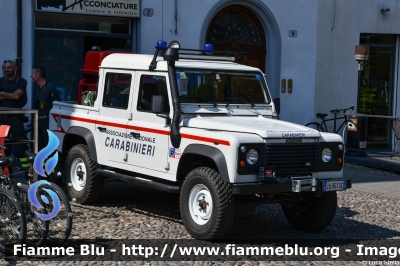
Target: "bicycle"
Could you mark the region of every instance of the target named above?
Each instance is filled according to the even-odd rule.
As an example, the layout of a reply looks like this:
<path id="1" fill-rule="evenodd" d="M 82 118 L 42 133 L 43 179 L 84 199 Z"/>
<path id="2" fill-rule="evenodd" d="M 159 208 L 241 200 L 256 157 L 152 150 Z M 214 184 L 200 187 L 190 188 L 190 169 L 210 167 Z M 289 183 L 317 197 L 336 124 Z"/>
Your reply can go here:
<path id="1" fill-rule="evenodd" d="M 0 251 L 4 254 L 12 254 L 13 248 L 15 244 L 22 244 L 25 242 L 27 229 L 25 216 L 22 207 L 19 202 L 15 197 L 14 193 L 0 186 Z"/>
<path id="2" fill-rule="evenodd" d="M 344 109 L 339 109 L 331 110 L 330 112 L 334 114 L 334 118 L 327 119 L 325 118 L 329 115 L 327 114 L 317 113 L 316 116 L 318 119 L 322 119 L 320 123 L 316 122 L 310 122 L 304 125 L 306 126 L 317 130 L 321 132 L 329 132 L 328 129 L 326 122 L 330 121 L 334 121 L 333 133 L 335 133 L 341 135 L 343 139 L 345 144 L 346 144 L 347 136 L 347 127 L 352 127 L 356 124 L 352 121 L 347 119 L 347 116 L 345 115 L 348 110 L 355 110 L 355 106 L 351 106 L 351 107 Z M 336 130 L 336 124 L 337 120 L 341 120 L 343 119 L 344 120 Z M 343 116 L 339 117 L 336 116 L 339 114 L 343 114 Z"/>
<path id="3" fill-rule="evenodd" d="M 53 202 L 43 202 L 42 197 L 49 199 L 52 198 L 47 191 L 49 190 L 54 192 L 58 197 L 60 201 L 60 209 L 57 215 L 49 221 L 47 221 L 48 225 L 48 229 L 45 235 L 43 230 L 42 237 L 46 243 L 53 245 L 61 245 L 67 241 L 71 233 L 72 229 L 72 210 L 68 198 L 64 192 L 61 187 L 54 183 L 47 180 L 48 184 L 42 184 L 38 187 L 38 191 L 36 196 L 40 203 L 44 208 L 46 213 L 52 213 L 54 206 Z M 33 179 L 34 173 L 33 163 L 35 159 L 36 155 L 28 150 L 24 153 L 28 163 L 31 163 L 27 176 L 27 185 L 20 186 L 22 187 L 19 189 L 28 190 L 30 186 L 34 183 Z M 27 133 L 33 131 L 33 125 L 29 123 L 29 118 L 27 126 L 24 131 Z M 49 180 L 49 175 L 45 177 Z"/>
<path id="4" fill-rule="evenodd" d="M 13 157 L 4 157 L 4 151 L 6 147 L 0 144 L 0 165 L 1 169 L 0 182 L 1 187 L 8 190 L 13 193 L 14 197 L 20 205 L 24 214 L 26 223 L 26 233 L 24 243 L 30 246 L 39 246 L 43 244 L 47 236 L 48 231 L 49 227 L 49 222 L 39 219 L 35 213 L 36 212 L 44 214 L 48 214 L 47 213 L 46 209 L 39 209 L 32 205 L 28 198 L 28 193 L 29 187 L 28 185 L 15 182 L 11 179 L 9 168 L 15 165 L 17 160 Z"/>
<path id="5" fill-rule="evenodd" d="M 45 240 L 47 244 L 56 245 L 61 245 L 67 241 L 72 231 L 72 211 L 71 206 L 67 197 L 64 191 L 56 184 L 47 180 L 48 184 L 43 184 L 38 187 L 38 192 L 37 197 L 42 206 L 44 206 L 48 214 L 53 211 L 54 205 L 51 201 L 47 203 L 41 200 L 42 196 L 46 198 L 51 198 L 47 191 L 50 190 L 56 193 L 60 201 L 60 209 L 57 215 L 49 221 L 49 228 L 47 236 Z M 36 154 L 26 150 L 25 155 L 27 157 L 27 161 L 31 163 L 28 175 L 28 186 L 34 183 L 33 178 L 34 171 L 33 164 Z"/>
<path id="6" fill-rule="evenodd" d="M 11 254 L 13 250 L 13 244 L 21 244 L 25 243 L 27 232 L 27 226 L 25 212 L 21 204 L 21 202 L 13 191 L 9 190 L 2 185 L 0 188 L 0 251 L 4 254 Z M 8 173 L 8 167 L 15 165 L 16 161 L 15 157 L 0 157 L 0 167 L 1 173 L 3 173 L 3 169 L 7 169 L 6 173 Z M 4 180 L 6 177 L 4 174 L 0 175 L 0 180 Z"/>
<path id="7" fill-rule="evenodd" d="M 29 170 L 27 184 L 21 184 L 12 181 L 7 167 L 11 167 L 14 163 L 1 164 L 2 161 L 11 160 L 11 158 L 16 161 L 14 157 L 0 157 L 0 166 L 2 166 L 0 183 L 2 187 L 12 192 L 22 208 L 23 213 L 26 218 L 28 232 L 25 236 L 24 242 L 28 245 L 33 246 L 40 246 L 45 242 L 52 245 L 62 245 L 70 236 L 72 229 L 72 212 L 70 204 L 66 195 L 62 189 L 57 185 L 51 182 L 39 186 L 36 193 L 36 197 L 40 203 L 44 208 L 39 209 L 32 205 L 28 198 L 28 192 L 30 187 L 33 183 L 33 172 L 34 170 L 32 164 Z M 44 214 L 52 213 L 55 204 L 51 201 L 44 201 L 43 198 L 52 199 L 49 193 L 48 190 L 55 192 L 60 202 L 60 209 L 56 217 L 52 218 L 50 221 L 44 221 L 35 215 L 35 211 Z M 33 163 L 36 154 L 26 151 L 25 154 L 29 162 Z M 7 147 L 0 145 L 0 154 Z"/>

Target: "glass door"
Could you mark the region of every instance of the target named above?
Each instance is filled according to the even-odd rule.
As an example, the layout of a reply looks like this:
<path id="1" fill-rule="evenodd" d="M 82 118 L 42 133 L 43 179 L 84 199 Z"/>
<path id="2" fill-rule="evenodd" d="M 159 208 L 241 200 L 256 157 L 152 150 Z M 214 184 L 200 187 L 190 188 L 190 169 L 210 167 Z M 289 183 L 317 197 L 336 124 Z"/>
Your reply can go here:
<path id="1" fill-rule="evenodd" d="M 369 46 L 369 59 L 364 63 L 364 67 L 362 75 L 362 82 L 359 97 L 359 112 L 363 114 L 387 116 L 391 116 L 393 107 L 393 81 L 394 65 L 395 43 L 395 35 L 371 34 L 361 34 L 360 44 Z M 386 118 L 382 118 L 368 117 L 367 140 L 367 149 L 382 150 L 390 150 L 391 146 L 390 138 L 391 134 L 390 120 Z"/>
<path id="2" fill-rule="evenodd" d="M 35 42 L 35 65 L 43 65 L 46 69 L 47 75 L 47 79 L 54 84 L 60 93 L 61 100 L 66 101 L 76 101 L 77 97 L 76 93 L 80 76 L 79 69 L 80 64 L 79 55 L 80 57 L 79 41 L 79 37 L 50 36 L 36 35 Z"/>

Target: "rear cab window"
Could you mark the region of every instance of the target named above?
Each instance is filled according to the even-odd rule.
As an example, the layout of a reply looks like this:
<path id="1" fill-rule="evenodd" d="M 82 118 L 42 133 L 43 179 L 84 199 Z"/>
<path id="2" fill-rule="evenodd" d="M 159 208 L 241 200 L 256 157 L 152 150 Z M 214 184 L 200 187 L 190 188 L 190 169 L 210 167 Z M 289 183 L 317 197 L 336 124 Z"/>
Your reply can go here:
<path id="1" fill-rule="evenodd" d="M 123 73 L 116 73 L 108 72 L 106 75 L 104 90 L 103 95 L 102 106 L 105 107 L 121 109 L 126 109 L 128 108 L 132 76 L 131 74 Z"/>

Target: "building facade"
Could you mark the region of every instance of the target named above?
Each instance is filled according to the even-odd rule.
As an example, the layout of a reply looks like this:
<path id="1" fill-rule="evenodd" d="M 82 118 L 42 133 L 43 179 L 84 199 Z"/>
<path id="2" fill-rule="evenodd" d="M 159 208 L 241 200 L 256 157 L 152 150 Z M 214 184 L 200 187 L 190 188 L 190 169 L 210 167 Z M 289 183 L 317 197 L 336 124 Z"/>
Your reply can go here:
<path id="1" fill-rule="evenodd" d="M 258 67 L 264 71 L 273 98 L 281 98 L 281 119 L 302 124 L 316 120 L 315 116 L 317 112 L 330 114 L 330 110 L 346 108 L 357 104 L 361 113 L 397 116 L 400 110 L 397 106 L 399 86 L 398 82 L 400 33 L 398 22 L 400 18 L 400 6 L 397 0 L 349 0 L 206 0 L 200 1 L 184 0 L 1 0 L 0 5 L 0 15 L 3 19 L 0 25 L 0 33 L 3 37 L 0 60 L 22 58 L 21 73 L 29 81 L 31 65 L 42 64 L 48 69 L 48 76 L 61 92 L 62 99 L 73 101 L 77 99 L 78 83 L 81 78 L 85 52 L 95 45 L 104 50 L 126 50 L 141 53 L 154 53 L 154 47 L 158 40 L 178 40 L 184 48 L 201 49 L 205 43 L 213 43 L 217 50 L 248 51 L 248 64 Z M 369 134 L 384 137 L 384 142 L 376 142 L 377 148 L 390 149 L 392 135 L 387 120 L 378 131 L 369 127 Z M 360 84 L 358 80 L 358 64 L 354 57 L 355 45 L 369 46 L 369 59 L 365 62 Z M 28 82 L 29 103 L 26 107 L 34 107 L 32 90 L 33 85 Z"/>

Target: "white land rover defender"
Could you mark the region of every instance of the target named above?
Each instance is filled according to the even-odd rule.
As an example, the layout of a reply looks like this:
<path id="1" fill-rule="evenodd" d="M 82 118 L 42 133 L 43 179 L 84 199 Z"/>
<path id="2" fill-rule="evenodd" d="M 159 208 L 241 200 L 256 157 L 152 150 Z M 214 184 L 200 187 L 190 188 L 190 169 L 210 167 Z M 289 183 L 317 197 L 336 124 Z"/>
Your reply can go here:
<path id="1" fill-rule="evenodd" d="M 60 139 L 58 150 L 64 158 L 64 177 L 68 184 L 69 196 L 82 204 L 94 202 L 102 192 L 104 178 L 109 177 L 173 193 L 180 193 L 180 211 L 183 222 L 188 231 L 194 238 L 203 239 L 221 238 L 230 230 L 237 208 L 243 204 L 257 204 L 280 203 L 287 220 L 296 228 L 307 231 L 317 231 L 329 225 L 335 215 L 337 204 L 336 191 L 351 188 L 351 180 L 342 180 L 344 146 L 342 138 L 336 134 L 324 133 L 296 124 L 278 120 L 278 108 L 272 102 L 263 73 L 259 69 L 231 62 L 235 58 L 212 55 L 211 51 L 199 50 L 203 52 L 180 48 L 179 42 L 173 41 L 166 47 L 156 47 L 155 55 L 131 54 L 113 54 L 106 56 L 100 65 L 97 97 L 92 106 L 55 102 L 51 114 L 50 128 Z"/>

